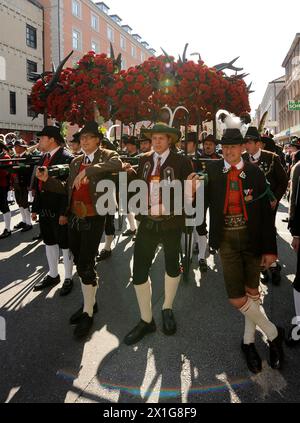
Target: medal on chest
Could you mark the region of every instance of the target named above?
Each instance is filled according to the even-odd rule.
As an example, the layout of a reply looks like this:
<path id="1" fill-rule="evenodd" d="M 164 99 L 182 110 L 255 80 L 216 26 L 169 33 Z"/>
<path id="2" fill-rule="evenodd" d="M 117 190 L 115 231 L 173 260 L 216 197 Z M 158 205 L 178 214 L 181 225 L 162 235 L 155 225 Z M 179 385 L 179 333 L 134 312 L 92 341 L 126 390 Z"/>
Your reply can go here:
<path id="1" fill-rule="evenodd" d="M 245 196 L 244 200 L 245 200 L 246 203 L 249 202 L 253 201 L 253 189 L 246 189 L 248 190 L 244 190 Z"/>

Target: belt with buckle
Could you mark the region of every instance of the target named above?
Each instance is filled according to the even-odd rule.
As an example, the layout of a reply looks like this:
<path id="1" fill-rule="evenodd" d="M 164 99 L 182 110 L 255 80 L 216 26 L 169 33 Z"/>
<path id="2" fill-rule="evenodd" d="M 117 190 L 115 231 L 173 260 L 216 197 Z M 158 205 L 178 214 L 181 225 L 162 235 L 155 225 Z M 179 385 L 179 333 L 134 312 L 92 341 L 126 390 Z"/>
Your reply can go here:
<path id="1" fill-rule="evenodd" d="M 224 228 L 227 230 L 236 230 L 243 229 L 247 228 L 247 223 L 245 217 L 242 215 L 226 215 L 224 219 Z"/>
<path id="2" fill-rule="evenodd" d="M 95 209 L 94 211 L 94 206 L 91 204 L 85 204 L 84 202 L 80 201 L 73 201 L 72 203 L 71 212 L 76 216 L 80 218 L 92 217 L 96 216 Z"/>

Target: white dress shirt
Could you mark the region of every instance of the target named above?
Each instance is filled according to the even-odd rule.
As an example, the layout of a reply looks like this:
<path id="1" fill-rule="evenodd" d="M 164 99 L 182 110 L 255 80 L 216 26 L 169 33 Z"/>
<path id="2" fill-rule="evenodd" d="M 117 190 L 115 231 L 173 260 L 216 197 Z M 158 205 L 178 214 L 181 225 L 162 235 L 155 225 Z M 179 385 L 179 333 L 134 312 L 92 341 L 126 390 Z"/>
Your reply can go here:
<path id="1" fill-rule="evenodd" d="M 241 161 L 236 165 L 235 166 L 238 170 L 242 170 L 244 167 L 244 162 L 242 158 Z M 226 170 L 230 170 L 231 169 L 232 165 L 231 165 L 225 160 L 224 159 L 225 168 Z"/>
<path id="2" fill-rule="evenodd" d="M 251 162 L 258 162 L 261 156 L 261 154 L 262 150 L 260 148 L 257 153 L 253 155 L 250 155 Z"/>

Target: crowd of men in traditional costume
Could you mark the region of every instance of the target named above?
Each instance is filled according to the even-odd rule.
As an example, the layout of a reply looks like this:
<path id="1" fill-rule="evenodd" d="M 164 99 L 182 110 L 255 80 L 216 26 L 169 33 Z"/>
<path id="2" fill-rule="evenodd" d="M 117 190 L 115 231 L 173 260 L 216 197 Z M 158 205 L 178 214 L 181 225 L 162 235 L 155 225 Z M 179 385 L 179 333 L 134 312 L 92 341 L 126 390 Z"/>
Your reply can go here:
<path id="1" fill-rule="evenodd" d="M 62 250 L 64 269 L 64 281 L 60 289 L 60 296 L 67 296 L 73 288 L 74 264 L 81 283 L 83 303 L 70 319 L 70 324 L 75 325 L 74 336 L 78 339 L 86 339 L 93 325 L 94 314 L 98 311 L 97 301 L 98 277 L 96 262 L 110 259 L 115 232 L 114 215 L 98 215 L 96 204 L 101 195 L 96 188 L 103 175 L 127 172 L 130 178 L 145 181 L 149 188 L 149 215 L 135 215 L 129 211 L 127 217 L 128 229 L 122 234 L 135 242 L 132 280 L 140 312 L 140 322 L 125 336 L 124 343 L 132 346 L 157 329 L 152 311 L 150 271 L 158 246 L 162 244 L 165 260 L 165 285 L 161 319 L 163 333 L 168 336 L 176 335 L 177 327 L 173 306 L 181 279 L 182 269 L 180 258 L 186 216 L 174 215 L 174 199 L 171 198 L 171 212 L 164 214 L 164 204 L 156 184 L 162 181 L 190 181 L 193 187 L 188 199 L 192 204 L 195 200 L 196 187 L 201 175 L 205 175 L 204 222 L 193 230 L 200 272 L 208 272 L 208 255 L 219 253 L 223 270 L 223 276 L 228 298 L 233 307 L 245 317 L 245 328 L 241 345 L 249 370 L 258 374 L 262 369 L 262 361 L 255 346 L 255 329 L 260 328 L 268 339 L 270 367 L 281 370 L 284 362 L 284 338 L 288 347 L 300 344 L 293 336 L 295 327 L 300 324 L 300 190 L 300 140 L 296 138 L 282 151 L 269 134 L 262 137 L 257 128 L 250 126 L 244 137 L 238 128 L 227 128 L 219 141 L 212 135 L 189 132 L 184 138 L 179 130 L 164 123 L 157 123 L 150 129 L 144 128 L 138 136 L 123 135 L 118 144 L 104 137 L 96 122 L 88 122 L 67 144 L 56 126 L 47 126 L 37 134 L 38 144 L 28 145 L 23 139 L 17 139 L 10 146 L 0 141 L 0 159 L 8 165 L 0 168 L 0 209 L 6 227 L 0 237 L 2 243 L 16 231 L 27 232 L 33 229 L 32 222 L 39 221 L 40 237 L 45 244 L 48 272 L 46 278 L 35 285 L 34 291 L 40 291 L 54 287 L 61 282 L 58 266 Z M 298 317 L 289 334 L 285 337 L 284 330 L 270 321 L 262 307 L 259 286 L 261 281 L 279 286 L 281 279 L 281 268 L 276 239 L 276 216 L 280 202 L 285 195 L 290 201 L 289 227 L 293 238 L 292 245 L 298 255 L 297 271 L 294 285 L 295 313 Z M 22 220 L 11 230 L 10 192 L 13 191 Z M 9 168 L 10 160 L 24 158 L 30 162 L 33 155 L 41 156 L 37 165 L 15 169 Z M 63 177 L 52 177 L 50 168 L 58 165 L 69 165 L 69 172 Z M 99 246 L 104 233 L 106 246 L 99 252 Z M 135 158 L 138 164 L 132 164 Z"/>

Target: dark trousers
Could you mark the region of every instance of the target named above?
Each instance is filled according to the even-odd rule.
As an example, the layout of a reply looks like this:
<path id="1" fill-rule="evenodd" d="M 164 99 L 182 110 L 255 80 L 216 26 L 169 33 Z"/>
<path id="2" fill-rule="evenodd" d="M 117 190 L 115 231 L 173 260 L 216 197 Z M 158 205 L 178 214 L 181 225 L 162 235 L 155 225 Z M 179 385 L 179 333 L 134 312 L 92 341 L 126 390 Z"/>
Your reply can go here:
<path id="1" fill-rule="evenodd" d="M 224 233 L 220 248 L 220 255 L 222 263 L 224 280 L 229 300 L 230 299 L 236 299 L 244 297 L 246 294 L 246 287 L 252 289 L 256 289 L 259 287 L 260 279 L 260 271 L 261 257 L 254 254 L 251 250 L 250 241 L 247 228 L 245 229 L 224 230 Z"/>
<path id="2" fill-rule="evenodd" d="M 296 291 L 300 292 L 300 249 L 298 250 L 297 259 L 297 267 L 296 276 L 294 282 L 293 287 Z"/>
<path id="3" fill-rule="evenodd" d="M 9 212 L 10 211 L 7 199 L 7 195 L 9 190 L 8 187 L 0 187 L 0 212 L 4 214 Z"/>
<path id="4" fill-rule="evenodd" d="M 15 186 L 14 188 L 16 201 L 19 207 L 21 207 L 25 209 L 29 208 L 28 197 L 28 191 L 26 187 Z"/>
<path id="5" fill-rule="evenodd" d="M 105 218 L 105 235 L 110 236 L 114 236 L 115 234 L 114 217 L 115 216 L 111 215 L 107 214 Z"/>
<path id="6" fill-rule="evenodd" d="M 133 284 L 137 285 L 146 283 L 148 279 L 150 270 L 158 245 L 162 243 L 164 250 L 166 273 L 171 277 L 178 277 L 180 274 L 180 265 L 179 258 L 181 243 L 182 228 L 180 227 L 175 229 L 163 230 L 163 224 L 154 222 L 149 219 L 145 219 L 140 224 L 137 234 L 134 252 L 133 279 Z"/>
<path id="7" fill-rule="evenodd" d="M 59 216 L 56 214 L 48 210 L 44 210 L 39 213 L 40 232 L 45 245 L 49 246 L 58 245 L 62 249 L 69 249 L 68 238 L 68 225 L 59 225 Z"/>
<path id="8" fill-rule="evenodd" d="M 104 230 L 105 216 L 88 217 L 83 219 L 80 219 L 75 216 L 71 216 L 69 219 L 69 246 L 74 258 L 74 262 L 77 268 L 78 275 L 82 280 L 82 284 L 96 286 L 98 281 L 98 278 L 96 270 L 96 257 L 98 253 L 98 250 Z"/>

